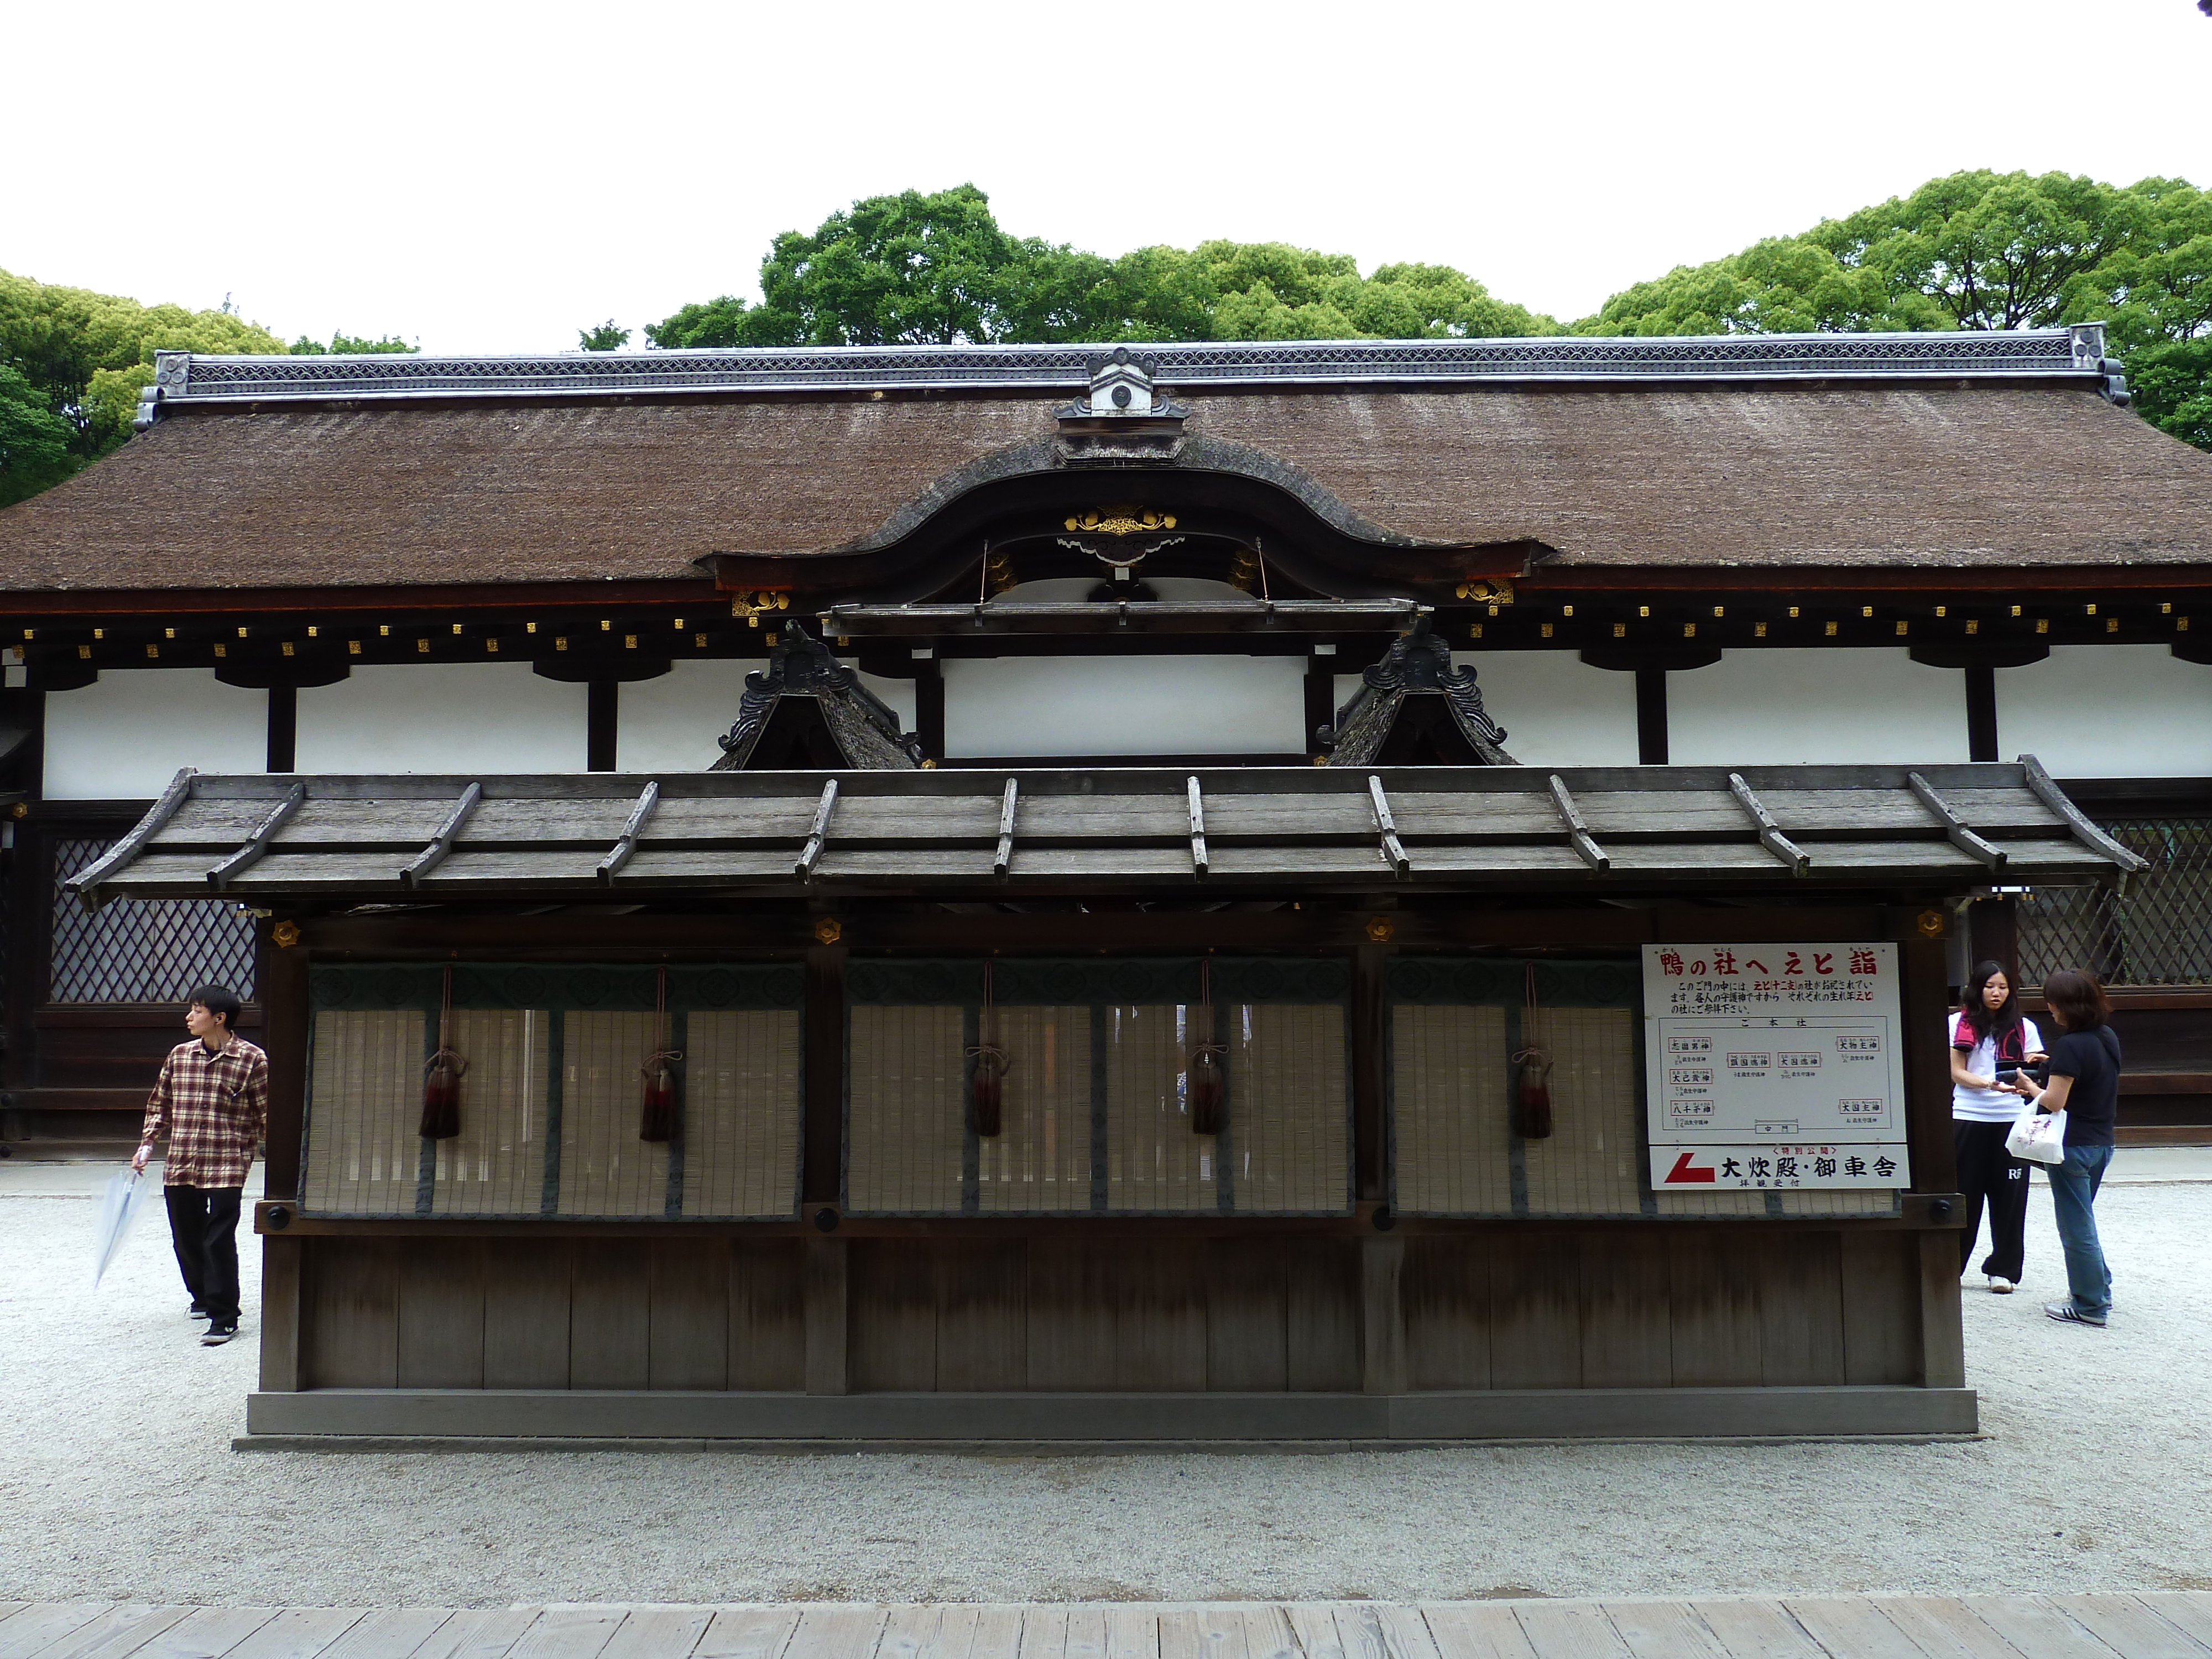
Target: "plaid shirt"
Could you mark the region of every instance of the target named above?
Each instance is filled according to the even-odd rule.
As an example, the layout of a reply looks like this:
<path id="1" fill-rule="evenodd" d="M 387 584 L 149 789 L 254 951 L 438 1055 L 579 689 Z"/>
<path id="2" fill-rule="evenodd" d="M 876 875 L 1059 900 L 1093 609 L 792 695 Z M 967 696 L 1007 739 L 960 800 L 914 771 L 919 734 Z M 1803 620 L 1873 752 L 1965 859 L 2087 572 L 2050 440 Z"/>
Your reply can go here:
<path id="1" fill-rule="evenodd" d="M 166 1130 L 170 1139 L 164 1172 L 165 1185 L 211 1188 L 242 1188 L 265 1127 L 268 1099 L 268 1064 L 264 1051 L 234 1034 L 223 1048 L 212 1053 L 197 1038 L 178 1046 L 167 1055 L 148 1102 L 141 1142 L 149 1147 Z"/>

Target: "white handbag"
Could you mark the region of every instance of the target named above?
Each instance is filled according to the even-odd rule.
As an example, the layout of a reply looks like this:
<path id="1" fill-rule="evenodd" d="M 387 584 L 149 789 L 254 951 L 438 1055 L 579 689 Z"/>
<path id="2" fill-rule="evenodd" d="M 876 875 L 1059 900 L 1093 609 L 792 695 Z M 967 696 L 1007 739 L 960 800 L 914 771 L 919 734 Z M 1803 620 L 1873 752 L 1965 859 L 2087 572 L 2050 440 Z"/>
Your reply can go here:
<path id="1" fill-rule="evenodd" d="M 2032 1105 L 2017 1118 L 2008 1133 L 2006 1146 L 2008 1152 L 2021 1159 L 2051 1165 L 2063 1162 L 2067 1113 L 2063 1109 L 2049 1115 L 2039 1113 Z"/>

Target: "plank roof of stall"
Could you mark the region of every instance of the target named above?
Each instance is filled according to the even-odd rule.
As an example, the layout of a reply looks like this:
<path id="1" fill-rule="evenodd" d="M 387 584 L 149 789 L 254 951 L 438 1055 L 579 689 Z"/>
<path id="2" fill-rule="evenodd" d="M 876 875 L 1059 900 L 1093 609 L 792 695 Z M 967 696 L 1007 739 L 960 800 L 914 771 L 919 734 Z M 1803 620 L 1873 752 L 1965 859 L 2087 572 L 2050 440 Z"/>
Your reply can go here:
<path id="1" fill-rule="evenodd" d="M 647 901 L 657 895 L 1076 890 L 1432 888 L 1620 892 L 1644 889 L 1767 891 L 1824 887 L 1961 890 L 1978 884 L 2083 884 L 2106 880 L 2141 862 L 2084 820 L 2030 757 L 2019 762 L 1925 767 L 1617 768 L 1250 769 L 516 775 L 490 777 L 212 775 L 181 771 L 142 823 L 71 884 L 88 902 L 218 896 L 248 903 L 533 897 Z"/>
<path id="2" fill-rule="evenodd" d="M 1191 434 L 1263 455 L 1381 534 L 1446 548 L 1534 541 L 1546 568 L 2051 567 L 2212 563 L 2212 460 L 2118 406 L 2118 370 L 2095 327 L 2010 333 L 1206 344 L 1147 346 L 1160 386 L 1187 406 Z M 539 358 L 218 357 L 161 353 L 141 434 L 95 467 L 0 514 L 0 591 L 108 592 L 699 580 L 709 554 L 805 556 L 867 542 L 953 477 L 1049 437 L 1092 352 L 1084 346 L 953 346 L 579 354 Z"/>

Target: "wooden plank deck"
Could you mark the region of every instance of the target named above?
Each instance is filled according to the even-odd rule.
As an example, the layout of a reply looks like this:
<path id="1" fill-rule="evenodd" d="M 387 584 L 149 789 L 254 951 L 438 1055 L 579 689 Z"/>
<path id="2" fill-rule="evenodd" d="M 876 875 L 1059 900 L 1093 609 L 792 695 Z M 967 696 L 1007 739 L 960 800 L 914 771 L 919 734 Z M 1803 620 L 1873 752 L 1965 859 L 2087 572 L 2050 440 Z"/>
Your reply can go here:
<path id="1" fill-rule="evenodd" d="M 276 1608 L 0 1601 L 0 1659 L 2212 1659 L 2212 1593 L 2175 1591 L 2039 1596 L 1832 1595 L 1814 1597 L 1498 1601 L 1470 1603 L 971 1604 L 717 1606 L 524 1606 L 496 1610 Z"/>

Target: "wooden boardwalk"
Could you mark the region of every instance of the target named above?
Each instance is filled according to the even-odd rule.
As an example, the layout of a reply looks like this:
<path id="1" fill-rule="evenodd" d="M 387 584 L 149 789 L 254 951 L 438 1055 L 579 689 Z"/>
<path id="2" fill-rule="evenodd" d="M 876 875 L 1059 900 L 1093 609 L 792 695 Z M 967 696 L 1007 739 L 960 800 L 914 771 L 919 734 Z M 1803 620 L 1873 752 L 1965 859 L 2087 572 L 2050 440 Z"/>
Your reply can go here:
<path id="1" fill-rule="evenodd" d="M 0 1601 L 0 1659 L 2212 1659 L 2212 1592 L 2145 1592 L 2048 1596 L 1837 1596 L 1419 1603 L 1012 1604 L 659 1606 L 520 1606 L 501 1610 L 281 1608 Z"/>

